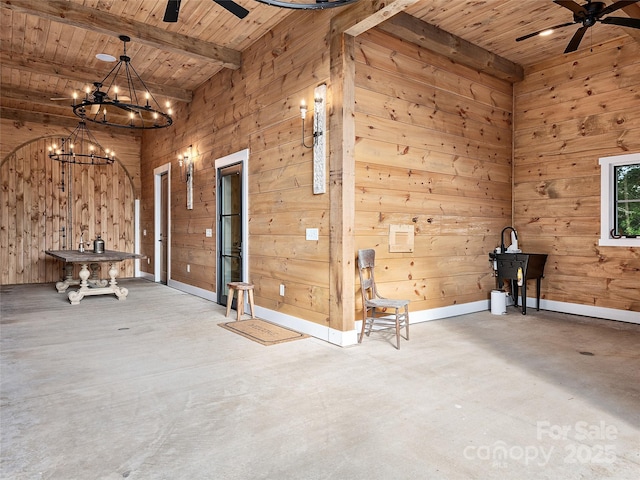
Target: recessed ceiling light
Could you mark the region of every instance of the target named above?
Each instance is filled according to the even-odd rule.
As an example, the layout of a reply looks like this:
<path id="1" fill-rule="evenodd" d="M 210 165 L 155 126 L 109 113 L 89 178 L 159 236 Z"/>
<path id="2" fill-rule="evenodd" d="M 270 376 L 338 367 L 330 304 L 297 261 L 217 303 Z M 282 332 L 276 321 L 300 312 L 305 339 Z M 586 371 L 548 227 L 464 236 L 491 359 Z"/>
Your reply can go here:
<path id="1" fill-rule="evenodd" d="M 106 62 L 112 62 L 116 61 L 116 58 L 113 56 L 108 54 L 102 53 L 98 53 L 100 54 L 96 54 L 96 58 L 99 60 Z"/>

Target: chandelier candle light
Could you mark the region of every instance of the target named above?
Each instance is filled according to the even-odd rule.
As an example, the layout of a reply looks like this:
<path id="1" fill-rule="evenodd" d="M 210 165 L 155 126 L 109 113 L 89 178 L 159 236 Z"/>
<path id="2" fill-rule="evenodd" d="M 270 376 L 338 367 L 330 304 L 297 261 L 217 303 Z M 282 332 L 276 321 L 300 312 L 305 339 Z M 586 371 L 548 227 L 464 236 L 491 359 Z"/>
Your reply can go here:
<path id="1" fill-rule="evenodd" d="M 167 101 L 167 112 L 162 111 L 160 106 L 136 71 L 126 53 L 126 45 L 131 39 L 126 36 L 122 35 L 118 38 L 123 42 L 123 54 L 118 62 L 103 80 L 93 83 L 95 89 L 87 88 L 85 92 L 85 97 L 80 102 L 76 102 L 76 95 L 74 95 L 73 110 L 76 115 L 89 121 L 111 126 L 133 129 L 151 129 L 164 128 L 172 125 L 172 112 Z"/>
<path id="2" fill-rule="evenodd" d="M 78 125 L 67 138 L 61 139 L 60 144 L 54 143 L 49 146 L 49 158 L 63 163 L 67 163 L 91 165 L 109 165 L 114 163 L 115 159 L 115 151 L 103 148 L 87 127 L 83 117 Z"/>

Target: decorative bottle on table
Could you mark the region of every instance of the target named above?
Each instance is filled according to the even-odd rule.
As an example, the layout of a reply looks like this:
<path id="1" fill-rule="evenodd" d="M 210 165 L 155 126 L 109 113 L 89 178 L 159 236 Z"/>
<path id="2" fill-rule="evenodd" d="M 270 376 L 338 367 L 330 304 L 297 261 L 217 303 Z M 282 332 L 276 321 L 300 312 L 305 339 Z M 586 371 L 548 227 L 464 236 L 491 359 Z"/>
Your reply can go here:
<path id="1" fill-rule="evenodd" d="M 104 253 L 105 249 L 105 243 L 103 239 L 102 240 L 100 235 L 99 234 L 94 242 L 94 250 L 93 248 L 94 253 Z"/>

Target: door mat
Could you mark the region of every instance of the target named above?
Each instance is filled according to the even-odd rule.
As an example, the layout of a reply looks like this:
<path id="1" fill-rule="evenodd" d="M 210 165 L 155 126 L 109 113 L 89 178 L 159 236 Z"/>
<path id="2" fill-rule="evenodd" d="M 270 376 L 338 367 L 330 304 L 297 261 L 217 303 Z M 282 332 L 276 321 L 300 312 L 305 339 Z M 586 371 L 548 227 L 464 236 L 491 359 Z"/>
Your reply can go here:
<path id="1" fill-rule="evenodd" d="M 266 346 L 307 338 L 309 336 L 280 326 L 261 319 L 250 319 L 217 324 L 219 326 Z"/>

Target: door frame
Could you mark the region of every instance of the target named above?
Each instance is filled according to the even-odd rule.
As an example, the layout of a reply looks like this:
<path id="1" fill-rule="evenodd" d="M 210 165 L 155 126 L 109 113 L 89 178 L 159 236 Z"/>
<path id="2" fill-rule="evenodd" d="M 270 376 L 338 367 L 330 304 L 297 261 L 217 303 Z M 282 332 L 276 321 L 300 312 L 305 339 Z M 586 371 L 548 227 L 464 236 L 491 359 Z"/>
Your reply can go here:
<path id="1" fill-rule="evenodd" d="M 171 184 L 171 163 L 168 163 L 154 169 L 154 282 L 160 283 L 161 279 L 161 257 L 158 245 L 160 239 L 161 217 L 162 176 L 167 174 L 167 196 L 169 200 L 167 203 L 167 230 L 168 234 L 165 240 L 166 244 L 167 258 L 167 284 L 171 278 Z"/>
<path id="2" fill-rule="evenodd" d="M 249 246 L 248 223 L 248 171 L 249 149 L 245 149 L 215 160 L 216 212 L 215 224 L 216 226 L 216 244 L 215 248 L 216 254 L 216 277 L 215 281 L 216 289 L 220 282 L 220 272 L 218 267 L 219 263 L 220 233 L 219 223 L 220 215 L 220 205 L 218 200 L 219 170 L 231 165 L 241 163 L 242 167 L 241 183 L 242 185 L 242 281 L 246 281 L 249 277 Z M 216 297 L 220 298 L 219 293 Z"/>

